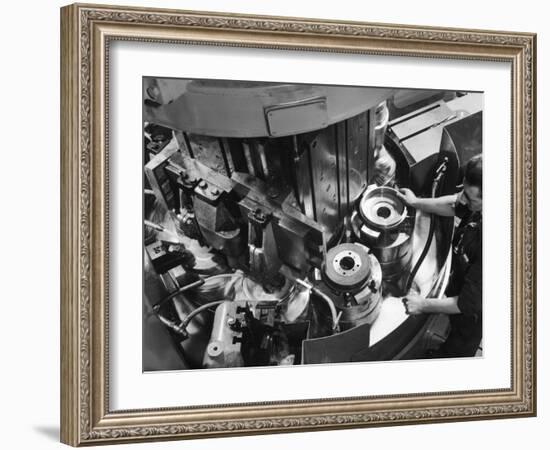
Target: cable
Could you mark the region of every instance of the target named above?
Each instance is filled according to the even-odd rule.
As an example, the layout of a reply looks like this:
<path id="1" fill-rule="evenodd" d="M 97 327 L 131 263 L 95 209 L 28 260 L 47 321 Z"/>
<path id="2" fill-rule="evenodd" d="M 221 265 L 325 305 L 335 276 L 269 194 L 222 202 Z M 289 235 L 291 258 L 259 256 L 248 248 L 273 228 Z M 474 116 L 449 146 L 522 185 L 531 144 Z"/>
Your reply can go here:
<path id="1" fill-rule="evenodd" d="M 435 229 L 435 219 L 434 214 L 430 214 L 430 226 L 427 241 L 420 256 L 408 277 L 405 286 L 405 292 L 408 293 L 416 276 L 418 271 L 426 257 L 430 248 Z M 446 171 L 448 159 L 446 157 L 436 171 L 436 176 L 433 181 L 432 188 L 431 197 L 435 198 L 437 192 L 441 181 Z"/>
<path id="2" fill-rule="evenodd" d="M 183 330 L 186 330 L 187 327 L 193 318 L 202 312 L 214 306 L 216 306 L 227 301 L 228 300 L 216 300 L 218 301 L 213 301 L 200 306 L 189 313 L 184 319 L 181 323 L 179 327 Z"/>
<path id="3" fill-rule="evenodd" d="M 182 287 L 176 291 L 171 293 L 153 306 L 153 310 L 161 322 L 174 331 L 185 338 L 187 338 L 188 334 L 186 328 L 195 316 L 214 306 L 216 306 L 228 300 L 218 300 L 209 302 L 198 307 L 189 313 L 179 324 L 167 318 L 160 314 L 161 307 L 167 302 L 177 296 L 189 290 L 202 286 L 208 281 L 223 278 L 235 278 L 235 282 L 237 282 L 239 278 L 242 278 L 242 274 L 238 273 L 228 273 L 226 274 L 219 274 L 195 281 L 187 285 Z"/>
<path id="4" fill-rule="evenodd" d="M 300 279 L 296 279 L 296 282 L 300 284 L 313 292 L 322 299 L 326 302 L 329 307 L 331 313 L 333 325 L 333 330 L 337 330 L 340 317 L 337 312 L 333 300 L 327 295 L 317 288 L 311 285 L 305 281 Z"/>
<path id="5" fill-rule="evenodd" d="M 189 336 L 186 329 L 189 324 L 194 317 L 208 309 L 212 307 L 220 304 L 225 302 L 227 300 L 219 300 L 217 301 L 210 302 L 199 307 L 194 310 L 187 315 L 184 320 L 179 323 L 179 324 L 167 318 L 162 315 L 158 311 L 155 311 L 157 316 L 161 322 L 185 339 L 187 339 Z"/>
<path id="6" fill-rule="evenodd" d="M 164 298 L 153 306 L 153 311 L 158 312 L 163 305 L 168 301 L 186 291 L 200 286 L 205 283 L 205 279 L 200 279 L 196 281 L 182 287 L 176 291 L 173 292 Z"/>

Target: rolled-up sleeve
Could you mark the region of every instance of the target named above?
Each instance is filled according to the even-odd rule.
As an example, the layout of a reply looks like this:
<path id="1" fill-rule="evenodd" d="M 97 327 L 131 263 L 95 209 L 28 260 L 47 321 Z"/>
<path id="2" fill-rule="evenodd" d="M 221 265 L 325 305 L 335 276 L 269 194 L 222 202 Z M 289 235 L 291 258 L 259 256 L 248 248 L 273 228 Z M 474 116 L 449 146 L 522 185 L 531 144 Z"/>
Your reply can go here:
<path id="1" fill-rule="evenodd" d="M 477 320 L 481 319 L 482 307 L 482 259 L 480 256 L 477 261 L 470 266 L 464 278 L 464 282 L 458 298 L 457 305 L 462 314 L 473 317 Z"/>

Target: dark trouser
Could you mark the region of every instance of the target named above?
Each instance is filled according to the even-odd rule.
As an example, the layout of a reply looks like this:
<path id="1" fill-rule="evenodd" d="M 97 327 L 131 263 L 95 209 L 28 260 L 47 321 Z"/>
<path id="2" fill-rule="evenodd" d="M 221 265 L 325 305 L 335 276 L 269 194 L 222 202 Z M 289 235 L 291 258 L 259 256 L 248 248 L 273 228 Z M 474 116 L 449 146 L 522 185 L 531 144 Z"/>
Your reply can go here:
<path id="1" fill-rule="evenodd" d="M 434 356 L 443 358 L 456 357 L 468 357 L 475 356 L 481 342 L 482 334 L 482 321 L 481 317 L 468 316 L 463 314 L 450 315 L 450 322 L 451 328 L 450 333 L 447 339 L 438 350 Z"/>

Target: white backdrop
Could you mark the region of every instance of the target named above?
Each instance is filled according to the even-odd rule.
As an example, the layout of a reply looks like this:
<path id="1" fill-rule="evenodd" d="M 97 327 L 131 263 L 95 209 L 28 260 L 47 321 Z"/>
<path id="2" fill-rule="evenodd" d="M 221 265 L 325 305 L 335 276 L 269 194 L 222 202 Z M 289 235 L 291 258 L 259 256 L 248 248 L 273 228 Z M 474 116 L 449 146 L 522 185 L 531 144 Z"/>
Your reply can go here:
<path id="1" fill-rule="evenodd" d="M 3 106 L 0 111 L 3 126 L 2 167 L 2 202 L 4 213 L 0 222 L 3 248 L 1 290 L 5 308 L 0 329 L 3 354 L 1 381 L 3 448 L 58 448 L 59 382 L 59 50 L 59 1 L 27 1 L 3 5 L 1 86 Z M 543 125 L 550 120 L 549 107 L 542 100 L 548 92 L 545 81 L 550 75 L 550 68 L 547 62 L 549 31 L 542 32 L 548 15 L 538 1 L 498 2 L 498 15 L 492 4 L 466 0 L 452 6 L 439 2 L 394 0 L 391 4 L 342 0 L 326 4 L 292 0 L 255 1 L 233 0 L 224 2 L 220 0 L 142 1 L 124 2 L 135 5 L 351 20 L 513 30 L 538 32 L 539 74 L 539 173 L 543 174 L 549 162 L 543 151 L 549 141 Z M 354 446 L 423 448 L 442 445 L 447 449 L 478 448 L 488 445 L 505 449 L 544 448 L 544 444 L 536 438 L 549 435 L 547 345 L 550 338 L 548 330 L 539 326 L 539 416 L 535 418 L 298 434 L 167 443 L 143 444 L 138 448 L 253 449 L 260 445 L 266 449 L 283 447 L 328 449 L 337 446 Z M 544 299 L 548 291 L 542 283 L 547 263 L 541 258 L 549 240 L 542 231 L 539 236 L 539 317 L 545 317 L 550 311 Z M 539 230 L 547 229 L 549 215 L 546 207 L 539 202 Z M 539 199 L 550 186 L 549 181 L 540 176 Z"/>
<path id="2" fill-rule="evenodd" d="M 330 398 L 406 393 L 496 389 L 510 387 L 510 284 L 502 281 L 510 277 L 510 227 L 502 224 L 510 224 L 510 149 L 510 67 L 507 63 L 459 61 L 368 56 L 288 52 L 214 47 L 171 46 L 118 41 L 110 45 L 110 102 L 110 239 L 112 254 L 110 261 L 110 407 L 115 410 L 301 399 Z M 485 289 L 483 302 L 484 320 L 483 358 L 359 364 L 312 365 L 287 368 L 269 367 L 218 371 L 209 370 L 143 374 L 140 341 L 142 308 L 135 301 L 142 296 L 142 267 L 140 242 L 142 230 L 141 158 L 136 156 L 136 149 L 141 148 L 141 101 L 142 77 L 144 73 L 157 76 L 221 78 L 354 85 L 452 89 L 483 91 L 484 115 L 483 128 L 484 166 L 492 168 L 484 175 L 484 226 L 491 233 L 485 233 L 483 243 L 486 262 L 483 277 Z M 181 386 L 204 386 L 203 389 L 184 390 Z"/>

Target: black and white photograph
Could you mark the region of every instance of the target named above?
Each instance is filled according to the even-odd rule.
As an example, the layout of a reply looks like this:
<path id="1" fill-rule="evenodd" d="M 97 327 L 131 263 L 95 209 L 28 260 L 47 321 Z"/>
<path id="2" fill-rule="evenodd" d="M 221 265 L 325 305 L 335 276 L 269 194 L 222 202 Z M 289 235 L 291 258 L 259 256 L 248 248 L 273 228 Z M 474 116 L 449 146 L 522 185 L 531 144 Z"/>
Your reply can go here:
<path id="1" fill-rule="evenodd" d="M 456 90 L 302 84 L 228 80 L 143 77 L 143 324 L 142 353 L 143 371 L 305 365 L 444 358 L 483 357 L 482 290 L 482 252 L 483 92 Z"/>

